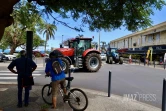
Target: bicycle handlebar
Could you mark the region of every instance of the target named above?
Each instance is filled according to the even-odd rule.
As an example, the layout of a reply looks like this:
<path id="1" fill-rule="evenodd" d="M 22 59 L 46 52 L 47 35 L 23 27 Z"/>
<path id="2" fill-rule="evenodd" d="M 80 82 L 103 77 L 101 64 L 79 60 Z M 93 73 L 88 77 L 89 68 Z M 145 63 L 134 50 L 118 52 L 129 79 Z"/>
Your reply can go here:
<path id="1" fill-rule="evenodd" d="M 49 75 L 45 75 L 45 79 L 47 77 L 49 77 Z"/>

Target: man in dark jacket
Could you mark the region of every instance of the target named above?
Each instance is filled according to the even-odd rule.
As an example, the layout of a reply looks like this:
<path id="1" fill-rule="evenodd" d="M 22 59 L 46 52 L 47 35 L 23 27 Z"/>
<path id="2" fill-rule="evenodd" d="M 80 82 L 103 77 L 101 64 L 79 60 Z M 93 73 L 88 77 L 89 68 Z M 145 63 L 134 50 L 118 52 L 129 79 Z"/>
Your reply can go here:
<path id="1" fill-rule="evenodd" d="M 18 86 L 18 102 L 17 107 L 21 108 L 22 106 L 22 91 L 23 89 L 22 84 L 22 80 L 23 76 L 30 77 L 28 76 L 32 76 L 32 72 L 37 68 L 37 65 L 31 60 L 33 59 L 26 58 L 26 52 L 27 51 L 24 50 L 20 51 L 20 53 L 21 57 L 14 60 L 9 64 L 8 69 L 15 74 L 18 74 L 17 78 Z M 29 91 L 31 88 L 31 86 L 27 87 L 25 87 L 24 105 L 27 107 L 29 103 Z M 16 71 L 13 69 L 16 65 Z"/>

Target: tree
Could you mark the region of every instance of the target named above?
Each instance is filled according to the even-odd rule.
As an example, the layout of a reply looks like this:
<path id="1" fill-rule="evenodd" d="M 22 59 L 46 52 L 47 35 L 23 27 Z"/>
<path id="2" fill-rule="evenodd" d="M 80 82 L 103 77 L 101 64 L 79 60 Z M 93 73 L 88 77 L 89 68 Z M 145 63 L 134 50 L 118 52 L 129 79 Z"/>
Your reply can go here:
<path id="1" fill-rule="evenodd" d="M 83 38 L 85 36 L 82 34 L 77 34 L 79 35 L 75 37 L 77 38 Z"/>
<path id="2" fill-rule="evenodd" d="M 92 42 L 91 46 L 92 44 L 92 48 L 95 48 L 97 51 L 98 45 L 98 43 L 96 42 Z"/>
<path id="3" fill-rule="evenodd" d="M 45 41 L 41 39 L 39 35 L 35 34 L 34 33 L 33 39 L 32 50 L 34 50 L 39 46 L 44 46 L 45 42 Z M 22 50 L 23 49 L 26 49 L 26 45 L 25 42 L 26 44 L 25 40 L 23 45 L 21 45 Z"/>
<path id="4" fill-rule="evenodd" d="M 36 35 L 36 27 L 40 25 L 42 22 L 40 15 L 37 12 L 35 7 L 30 4 L 25 2 L 21 2 L 20 4 L 17 4 L 17 8 L 14 10 L 13 14 L 12 14 L 15 20 L 14 24 L 6 29 L 4 36 L 6 44 L 7 42 L 11 49 L 10 52 L 12 55 L 13 53 L 18 46 L 25 45 L 26 41 L 26 30 L 31 30 L 35 32 L 34 35 L 34 40 L 35 40 L 33 45 L 37 46 L 37 44 L 41 44 L 37 41 L 41 41 L 40 37 Z"/>
<path id="5" fill-rule="evenodd" d="M 89 28 L 91 31 L 103 29 L 107 31 L 116 29 L 123 25 L 124 26 L 130 31 L 134 31 L 140 28 L 146 28 L 146 27 L 151 25 L 152 22 L 149 17 L 153 13 L 153 9 L 155 8 L 160 11 L 162 7 L 166 5 L 164 0 L 85 0 L 33 0 L 28 0 L 28 2 L 31 2 L 37 7 L 44 6 L 44 9 L 40 8 L 39 9 L 40 11 L 45 12 L 45 14 L 49 15 L 54 19 L 55 23 L 60 23 L 63 25 L 75 30 L 79 31 L 83 31 L 82 27 L 89 25 Z M 8 19 L 0 19 L 0 36 L 4 33 L 4 28 L 12 24 L 12 19 L 9 19 L 12 12 L 13 5 L 20 1 L 18 0 L 1 0 L 0 7 L 2 6 L 2 8 L 0 8 L 0 17 L 5 18 L 5 17 Z M 79 27 L 72 27 L 67 23 L 62 21 L 61 17 L 62 18 L 72 18 L 74 21 L 81 20 L 82 24 L 80 24 L 81 28 Z M 58 18 L 54 16 L 58 14 L 61 18 L 59 20 Z M 40 5 L 36 6 L 36 3 Z M 33 1 L 37 1 L 36 2 L 32 2 Z"/>
<path id="6" fill-rule="evenodd" d="M 54 36 L 55 32 L 57 29 L 57 27 L 55 25 L 47 23 L 45 23 L 44 26 L 40 27 L 42 29 L 38 30 L 42 33 L 43 31 L 43 36 L 46 35 L 45 44 L 45 53 L 46 51 L 47 41 L 51 39 L 51 38 L 55 39 Z"/>
<path id="7" fill-rule="evenodd" d="M 21 46 L 24 50 L 26 46 L 26 33 L 24 33 L 26 32 L 22 33 L 22 30 L 17 27 L 18 28 L 13 28 L 13 26 L 11 26 L 7 28 L 4 34 L 3 40 L 2 38 L 3 43 L 8 44 L 5 46 L 9 46 L 11 50 L 10 49 L 10 54 L 14 54 L 13 53 L 17 47 Z M 44 43 L 44 39 L 43 41 L 36 33 L 34 33 L 33 42 L 33 50 L 39 46 L 40 45 Z"/>
<path id="8" fill-rule="evenodd" d="M 106 43 L 107 42 L 101 41 L 102 45 L 101 50 L 102 52 L 106 52 Z"/>
<path id="9" fill-rule="evenodd" d="M 113 0 L 79 0 L 75 1 L 71 0 L 42 0 L 28 0 L 31 1 L 35 1 L 40 5 L 46 6 L 45 7 L 45 11 L 46 13 L 51 15 L 55 21 L 55 22 L 59 22 L 68 27 L 77 30 L 81 32 L 82 28 L 76 27 L 71 27 L 66 23 L 63 22 L 59 20 L 55 17 L 53 16 L 54 12 L 58 14 L 63 18 L 71 18 L 75 21 L 80 20 L 82 21 L 81 27 L 83 27 L 89 24 L 89 28 L 91 31 L 104 29 L 105 30 L 111 30 L 116 29 L 123 25 L 124 26 L 130 31 L 134 31 L 140 28 L 145 28 L 150 25 L 151 25 L 152 22 L 149 17 L 152 14 L 154 14 L 152 9 L 155 8 L 161 10 L 162 6 L 166 5 L 164 0 Z"/>
<path id="10" fill-rule="evenodd" d="M 7 42 L 5 42 L 5 39 L 7 38 L 2 38 L 0 45 L 0 50 L 1 48 L 3 53 L 6 48 L 7 50 L 8 45 L 9 46 Z"/>

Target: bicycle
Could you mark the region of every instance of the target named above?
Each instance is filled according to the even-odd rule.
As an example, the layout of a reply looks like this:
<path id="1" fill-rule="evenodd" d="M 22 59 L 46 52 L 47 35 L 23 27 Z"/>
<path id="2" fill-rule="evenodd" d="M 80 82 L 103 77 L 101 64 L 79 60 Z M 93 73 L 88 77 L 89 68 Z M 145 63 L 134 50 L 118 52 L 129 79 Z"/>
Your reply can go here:
<path id="1" fill-rule="evenodd" d="M 70 89 L 69 82 L 70 82 L 75 78 L 73 77 L 66 77 L 65 79 L 68 81 L 67 84 L 66 88 L 67 92 L 68 99 L 67 100 L 70 107 L 75 111 L 83 111 L 87 108 L 88 104 L 88 100 L 87 96 L 84 91 L 80 90 L 82 89 L 76 88 Z M 42 91 L 42 97 L 45 103 L 49 104 L 47 105 L 52 105 L 52 99 L 46 99 L 48 98 L 52 98 L 51 91 L 52 93 L 51 83 L 49 84 L 47 84 L 43 86 Z M 63 99 L 64 95 L 63 90 L 61 88 L 59 84 L 59 91 Z M 81 108 L 81 103 L 83 102 L 83 98 L 81 98 L 84 97 L 85 101 L 85 106 L 84 104 Z M 79 94 L 82 94 L 82 97 L 80 96 L 75 92 L 81 93 Z M 75 102 L 74 104 L 72 103 Z M 78 106 L 75 106 L 76 105 Z"/>

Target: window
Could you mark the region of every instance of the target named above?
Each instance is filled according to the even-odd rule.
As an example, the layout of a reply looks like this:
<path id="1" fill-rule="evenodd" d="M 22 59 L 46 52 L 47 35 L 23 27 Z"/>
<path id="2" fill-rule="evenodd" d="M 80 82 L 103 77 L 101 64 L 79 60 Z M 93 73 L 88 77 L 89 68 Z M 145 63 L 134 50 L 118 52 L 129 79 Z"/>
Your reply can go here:
<path id="1" fill-rule="evenodd" d="M 153 42 L 153 35 L 148 35 L 148 42 Z"/>
<path id="2" fill-rule="evenodd" d="M 140 42 L 140 38 L 138 38 L 137 43 L 139 46 Z"/>
<path id="3" fill-rule="evenodd" d="M 160 33 L 157 33 L 156 36 L 156 41 L 159 41 L 160 39 Z"/>
<path id="4" fill-rule="evenodd" d="M 142 36 L 142 43 L 145 43 L 145 37 L 147 36 Z"/>

